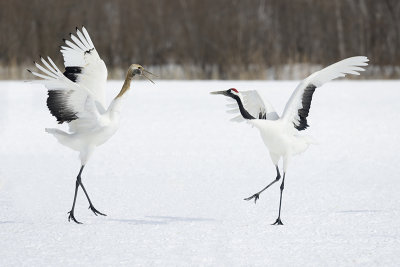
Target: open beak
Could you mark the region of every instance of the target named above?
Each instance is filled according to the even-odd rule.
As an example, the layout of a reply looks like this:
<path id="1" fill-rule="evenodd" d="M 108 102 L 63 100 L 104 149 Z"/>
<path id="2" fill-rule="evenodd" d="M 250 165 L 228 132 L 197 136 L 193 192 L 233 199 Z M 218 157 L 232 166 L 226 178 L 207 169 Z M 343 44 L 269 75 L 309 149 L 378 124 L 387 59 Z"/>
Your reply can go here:
<path id="1" fill-rule="evenodd" d="M 142 76 L 143 76 L 147 79 L 154 84 L 155 84 L 153 80 L 149 78 L 146 74 L 152 75 L 156 77 L 158 77 L 158 76 L 144 69 L 142 71 Z"/>
<path id="2" fill-rule="evenodd" d="M 227 92 L 225 91 L 213 91 L 215 92 L 210 92 L 210 94 L 215 94 L 215 95 L 219 94 L 227 96 Z"/>

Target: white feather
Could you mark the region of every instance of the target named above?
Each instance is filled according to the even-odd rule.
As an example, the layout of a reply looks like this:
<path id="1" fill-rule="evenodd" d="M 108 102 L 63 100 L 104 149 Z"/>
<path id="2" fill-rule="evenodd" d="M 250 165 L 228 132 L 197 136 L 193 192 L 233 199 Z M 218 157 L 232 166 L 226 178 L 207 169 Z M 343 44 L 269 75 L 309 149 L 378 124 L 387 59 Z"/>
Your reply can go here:
<path id="1" fill-rule="evenodd" d="M 82 27 L 82 31 L 86 39 L 87 40 L 90 47 L 94 47 L 94 45 L 85 27 Z"/>
<path id="2" fill-rule="evenodd" d="M 79 30 L 78 28 L 77 30 L 77 34 L 79 38 L 82 42 L 85 47 L 85 48 L 89 48 L 90 50 L 91 45 L 88 43 L 86 39 L 83 35 Z"/>
<path id="3" fill-rule="evenodd" d="M 238 122 L 239 123 L 245 121 L 245 119 L 240 115 L 237 116 L 230 119 L 230 121 L 234 122 Z"/>
<path id="4" fill-rule="evenodd" d="M 266 116 L 266 120 L 275 120 L 280 118 L 275 111 L 271 103 L 267 101 L 264 102 L 256 90 L 251 90 L 249 91 L 240 91 L 239 96 L 241 99 L 244 107 L 249 113 L 251 115 L 255 118 L 259 118 L 260 113 Z M 239 113 L 238 104 L 235 100 L 231 98 L 227 98 L 227 99 L 235 101 L 235 103 L 225 105 L 229 108 L 235 108 L 226 112 L 230 113 Z M 240 114 L 238 116 L 233 118 L 231 121 L 240 122 L 245 121 Z"/>
<path id="5" fill-rule="evenodd" d="M 312 74 L 301 82 L 296 88 L 288 101 L 282 114 L 282 120 L 289 122 L 291 121 L 298 124 L 299 119 L 298 114 L 298 110 L 302 108 L 302 98 L 304 93 L 307 86 L 312 85 L 319 87 L 325 83 L 337 78 L 343 77 L 347 74 L 352 74 L 359 75 L 358 71 L 364 71 L 364 68 L 361 68 L 361 66 L 367 66 L 369 61 L 367 57 L 361 56 L 354 57 L 348 58 L 333 64 L 323 69 Z"/>

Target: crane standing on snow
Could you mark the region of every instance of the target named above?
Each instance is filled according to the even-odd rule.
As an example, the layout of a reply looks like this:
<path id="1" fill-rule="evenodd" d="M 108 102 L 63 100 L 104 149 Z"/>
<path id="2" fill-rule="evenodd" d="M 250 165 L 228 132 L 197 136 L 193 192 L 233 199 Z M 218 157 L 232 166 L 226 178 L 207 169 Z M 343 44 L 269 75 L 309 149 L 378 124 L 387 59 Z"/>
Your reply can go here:
<path id="1" fill-rule="evenodd" d="M 262 138 L 269 151 L 271 159 L 276 168 L 277 175 L 275 179 L 260 191 L 244 200 L 254 199 L 255 203 L 259 198 L 259 195 L 273 184 L 280 180 L 281 176 L 278 167 L 278 163 L 281 158 L 283 159 L 283 177 L 280 189 L 280 198 L 278 219 L 272 224 L 277 225 L 283 225 L 280 216 L 281 212 L 282 196 L 287 168 L 292 156 L 304 152 L 313 141 L 310 137 L 298 135 L 298 132 L 304 130 L 308 127 L 307 120 L 311 104 L 313 94 L 316 88 L 321 86 L 325 83 L 339 77 L 343 77 L 347 74 L 352 74 L 359 75 L 359 71 L 365 71 L 361 66 L 366 66 L 368 61 L 367 57 L 359 56 L 345 59 L 314 73 L 302 81 L 297 87 L 288 101 L 281 118 L 278 116 L 271 104 L 267 101 L 263 102 L 256 90 L 240 92 L 233 88 L 226 91 L 220 91 L 210 93 L 212 94 L 221 94 L 232 98 L 237 102 L 238 108 L 233 104 L 235 108 L 232 112 L 240 112 L 239 116 L 232 119 L 235 121 L 243 121 L 243 118 L 259 129 Z"/>
<path id="2" fill-rule="evenodd" d="M 47 105 L 52 115 L 56 117 L 60 124 L 65 122 L 69 123 L 69 133 L 56 129 L 47 128 L 46 132 L 51 133 L 62 144 L 80 153 L 81 166 L 76 181 L 73 204 L 68 219 L 78 223 L 74 215 L 75 204 L 79 185 L 83 190 L 89 202 L 89 207 L 95 215 L 106 215 L 98 211 L 93 205 L 81 180 L 81 174 L 91 155 L 96 147 L 106 142 L 118 130 L 121 107 L 125 94 L 130 88 L 130 83 L 135 76 L 143 76 L 153 82 L 145 73 L 152 74 L 139 65 L 133 63 L 129 68 L 122 88 L 119 93 L 112 101 L 106 110 L 105 93 L 107 74 L 107 69 L 105 63 L 99 56 L 86 29 L 82 26 L 82 32 L 76 27 L 76 36 L 70 33 L 71 41 L 64 39 L 65 45 L 60 47 L 64 58 L 65 72 L 61 72 L 48 56 L 48 62 L 41 57 L 41 61 L 45 67 L 35 62 L 36 67 L 45 74 L 42 74 L 28 70 L 34 75 L 44 80 L 37 81 L 44 84 L 48 90 Z"/>

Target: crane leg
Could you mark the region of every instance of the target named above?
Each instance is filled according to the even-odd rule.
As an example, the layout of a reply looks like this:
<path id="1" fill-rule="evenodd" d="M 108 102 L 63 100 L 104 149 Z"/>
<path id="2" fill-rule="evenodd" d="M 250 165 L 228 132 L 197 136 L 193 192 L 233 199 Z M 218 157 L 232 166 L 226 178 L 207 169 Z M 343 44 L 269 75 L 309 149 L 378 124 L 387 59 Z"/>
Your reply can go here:
<path id="1" fill-rule="evenodd" d="M 74 216 L 75 203 L 76 203 L 77 194 L 80 183 L 80 177 L 84 166 L 82 166 L 77 177 L 76 181 L 74 197 L 73 203 L 71 211 L 68 212 L 69 216 L 68 217 L 68 221 L 73 220 L 75 223 L 80 224 L 82 223 L 78 221 L 77 221 L 75 217 Z"/>
<path id="2" fill-rule="evenodd" d="M 99 214 L 104 216 L 108 216 L 107 215 L 98 211 L 93 205 L 85 188 L 81 180 L 81 179 L 80 175 L 85 165 L 84 164 L 81 168 L 81 170 L 79 174 L 79 184 L 83 190 L 88 200 L 89 204 L 89 209 L 91 209 L 96 216 Z"/>
<path id="3" fill-rule="evenodd" d="M 255 204 L 258 199 L 259 199 L 259 195 L 268 188 L 279 180 L 281 177 L 278 166 L 276 165 L 275 165 L 277 173 L 277 175 L 275 179 L 276 180 L 274 180 L 264 188 L 260 191 L 249 197 L 244 199 L 245 200 L 249 201 L 250 200 L 254 198 Z"/>
<path id="4" fill-rule="evenodd" d="M 279 212 L 277 220 L 272 224 L 275 225 L 283 225 L 283 224 L 280 218 L 281 210 L 282 199 L 282 195 L 284 187 L 285 176 L 285 172 L 284 171 L 283 178 L 280 188 L 280 195 Z"/>

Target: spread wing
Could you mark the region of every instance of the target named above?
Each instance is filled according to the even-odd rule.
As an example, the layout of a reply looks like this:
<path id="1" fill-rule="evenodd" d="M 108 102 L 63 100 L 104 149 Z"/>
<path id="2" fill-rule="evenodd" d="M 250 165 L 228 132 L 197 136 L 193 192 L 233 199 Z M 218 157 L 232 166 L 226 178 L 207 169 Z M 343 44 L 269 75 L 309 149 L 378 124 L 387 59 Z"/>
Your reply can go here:
<path id="1" fill-rule="evenodd" d="M 274 109 L 271 103 L 267 101 L 263 101 L 262 99 L 256 90 L 252 90 L 248 91 L 241 91 L 240 96 L 244 107 L 247 112 L 255 118 L 259 119 L 274 120 L 280 119 L 278 115 Z M 238 105 L 235 100 L 228 97 L 229 101 L 233 101 L 236 103 L 227 104 L 227 108 L 232 108 L 226 112 L 230 113 L 239 114 L 230 120 L 233 121 L 240 122 L 245 121 L 239 110 Z"/>
<path id="2" fill-rule="evenodd" d="M 52 60 L 48 56 L 47 61 L 41 57 L 41 64 L 35 63 L 35 65 L 42 73 L 29 71 L 34 75 L 43 79 L 38 81 L 46 86 L 48 93 L 47 105 L 52 115 L 56 117 L 59 123 L 68 122 L 70 127 L 70 131 L 74 132 L 82 128 L 85 124 L 85 130 L 98 126 L 99 121 L 93 118 L 99 118 L 98 114 L 105 113 L 105 90 L 107 75 L 107 70 L 104 63 L 100 58 L 84 26 L 81 33 L 77 28 L 77 37 L 71 34 L 72 41 L 64 40 L 67 46 L 63 46 L 61 51 L 64 57 L 65 67 L 64 73 L 61 72 Z"/>
<path id="3" fill-rule="evenodd" d="M 288 122 L 292 122 L 295 128 L 300 131 L 305 129 L 309 126 L 307 123 L 307 119 L 311 105 L 312 97 L 316 88 L 322 86 L 323 84 L 339 77 L 343 77 L 347 74 L 359 75 L 359 72 L 366 70 L 361 66 L 368 66 L 368 58 L 363 56 L 354 57 L 348 58 L 333 64 L 319 71 L 314 73 L 305 79 L 298 85 L 287 103 L 281 118 Z"/>
<path id="4" fill-rule="evenodd" d="M 64 60 L 65 70 L 64 75 L 72 81 L 87 88 L 92 92 L 94 99 L 105 107 L 105 92 L 107 77 L 107 69 L 104 61 L 100 58 L 86 29 L 82 26 L 82 32 L 76 27 L 76 35 L 70 34 L 71 41 L 64 39 L 65 45 L 60 47 Z"/>

